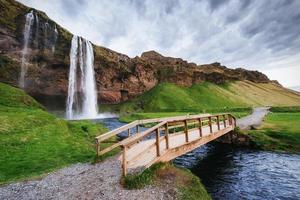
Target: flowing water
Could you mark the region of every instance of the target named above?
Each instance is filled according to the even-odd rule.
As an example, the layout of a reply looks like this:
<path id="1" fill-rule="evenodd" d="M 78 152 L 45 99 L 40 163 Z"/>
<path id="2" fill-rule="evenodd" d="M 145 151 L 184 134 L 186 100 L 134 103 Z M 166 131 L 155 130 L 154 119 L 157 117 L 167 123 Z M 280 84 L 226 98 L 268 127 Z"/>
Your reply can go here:
<path id="1" fill-rule="evenodd" d="M 34 18 L 33 11 L 29 12 L 31 13 L 26 14 L 25 27 L 24 26 L 23 37 L 23 46 L 21 64 L 21 71 L 19 81 L 19 85 L 21 88 L 25 88 L 25 78 L 27 70 L 27 65 L 28 47 L 29 43 L 31 34 L 31 30 L 33 23 Z"/>
<path id="2" fill-rule="evenodd" d="M 94 57 L 92 44 L 88 41 L 77 36 L 73 36 L 71 44 L 70 59 L 69 83 L 68 88 L 68 92 L 66 112 L 66 117 L 69 119 L 90 119 L 97 118 L 98 112 L 97 96 L 97 92 L 95 80 L 94 67 Z"/>
<path id="3" fill-rule="evenodd" d="M 37 13 L 35 13 L 35 19 L 36 27 L 35 34 L 36 48 L 39 48 L 39 37 L 38 39 L 39 31 L 39 19 Z"/>
<path id="4" fill-rule="evenodd" d="M 53 39 L 52 44 L 52 48 L 51 46 L 52 53 L 55 53 L 55 46 L 58 36 L 58 31 L 56 25 L 54 25 Z"/>
<path id="5" fill-rule="evenodd" d="M 300 199 L 300 155 L 292 154 L 287 154 L 246 149 L 233 147 L 230 145 L 218 144 L 214 143 L 212 144 L 208 144 L 193 151 L 174 160 L 175 164 L 189 169 L 201 179 L 207 190 L 211 195 L 213 199 L 228 199 L 232 200 L 239 199 L 257 199 L 261 200 L 266 199 Z"/>
<path id="6" fill-rule="evenodd" d="M 172 161 L 175 165 L 190 169 L 196 175 L 200 178 L 213 199 L 232 200 L 247 199 L 251 200 L 278 199 L 300 199 L 300 155 L 293 154 L 289 154 L 252 150 L 244 148 L 239 148 L 228 145 L 216 143 L 209 143 Z M 126 124 L 118 121 L 115 117 L 114 119 L 108 119 L 96 120 L 103 123 L 111 130 Z M 125 137 L 127 133 L 123 133 Z"/>

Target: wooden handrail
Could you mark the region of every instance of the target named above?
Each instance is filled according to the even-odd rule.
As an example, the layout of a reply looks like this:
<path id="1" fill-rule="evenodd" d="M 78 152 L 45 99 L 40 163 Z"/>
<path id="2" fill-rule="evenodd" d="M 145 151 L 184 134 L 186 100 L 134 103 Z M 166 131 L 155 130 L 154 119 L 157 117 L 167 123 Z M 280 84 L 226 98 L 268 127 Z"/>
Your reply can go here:
<path id="1" fill-rule="evenodd" d="M 168 122 L 166 121 L 162 121 L 162 122 L 150 128 L 139 134 L 137 134 L 129 138 L 127 138 L 122 141 L 121 146 L 126 146 L 128 147 L 140 140 L 154 132 L 154 131 L 162 126 L 163 126 Z"/>
<path id="2" fill-rule="evenodd" d="M 212 124 L 216 123 L 220 126 L 219 122 L 219 117 L 227 115 L 230 124 L 233 118 L 234 122 L 233 126 L 236 126 L 236 118 L 229 113 L 223 113 L 221 114 L 205 114 L 193 115 L 177 116 L 173 117 L 157 118 L 152 119 L 136 120 L 130 123 L 116 129 L 108 132 L 102 135 L 96 136 L 96 148 L 98 156 L 108 152 L 120 146 L 124 147 L 128 147 L 133 144 L 147 136 L 158 129 L 165 130 L 166 124 L 177 123 L 177 122 L 181 124 L 171 126 L 167 126 L 168 130 L 176 128 L 183 127 L 189 129 L 189 125 L 194 125 L 199 123 L 199 119 L 201 121 L 201 125 L 207 121 L 212 133 Z M 130 130 L 135 127 L 136 129 L 136 133 L 138 133 L 127 138 L 122 141 L 115 144 L 100 151 L 100 143 L 127 130 L 130 134 Z M 139 130 L 139 126 L 150 123 L 159 123 L 152 127 L 140 133 Z M 188 143 L 188 133 L 186 133 L 186 140 Z M 216 118 L 218 119 L 214 122 L 212 118 Z M 187 123 L 192 120 L 195 120 L 195 122 Z M 202 135 L 200 127 L 199 131 L 200 135 Z M 223 118 L 224 122 L 226 120 Z"/>

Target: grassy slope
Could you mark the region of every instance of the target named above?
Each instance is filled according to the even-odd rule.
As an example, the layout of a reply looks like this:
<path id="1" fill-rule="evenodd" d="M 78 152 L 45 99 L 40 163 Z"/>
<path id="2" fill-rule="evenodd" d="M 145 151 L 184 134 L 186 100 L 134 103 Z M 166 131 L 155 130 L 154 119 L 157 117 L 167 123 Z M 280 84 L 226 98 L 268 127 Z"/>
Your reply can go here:
<path id="1" fill-rule="evenodd" d="M 0 150 L 1 154 L 0 159 L 0 183 L 3 183 L 19 179 L 22 179 L 42 174 L 72 163 L 84 161 L 90 161 L 94 158 L 95 152 L 93 148 L 93 144 L 94 136 L 107 130 L 105 128 L 87 121 L 68 122 L 62 119 L 57 118 L 43 110 L 39 104 L 33 99 L 22 91 L 16 88 L 0 83 Z"/>
<path id="2" fill-rule="evenodd" d="M 178 168 L 168 163 L 158 163 L 145 170 L 141 173 L 136 175 L 128 175 L 122 179 L 123 184 L 125 188 L 132 189 L 142 188 L 150 184 L 158 184 L 162 186 L 167 185 L 167 187 L 176 188 L 176 194 L 175 192 L 176 199 L 189 200 L 210 200 L 211 198 L 202 184 L 199 178 L 191 173 L 190 171 L 186 169 Z"/>
<path id="3" fill-rule="evenodd" d="M 297 109 L 293 109 L 294 112 L 289 111 L 291 110 L 287 108 L 286 113 L 283 108 L 277 109 L 273 109 L 279 112 L 273 112 L 268 115 L 265 119 L 261 127 L 256 130 L 251 130 L 247 132 L 253 139 L 258 146 L 263 149 L 270 150 L 283 151 L 287 152 L 300 153 L 300 107 Z"/>
<path id="4" fill-rule="evenodd" d="M 209 83 L 198 84 L 188 88 L 181 87 L 168 83 L 164 83 L 159 85 L 135 99 L 124 103 L 117 106 L 117 109 L 121 111 L 121 113 L 128 113 L 121 116 L 121 120 L 127 122 L 136 119 L 181 115 L 208 112 L 233 112 L 239 117 L 243 116 L 249 113 L 249 107 L 267 105 L 287 106 L 300 105 L 300 95 L 289 90 L 281 87 L 272 83 L 255 83 L 248 81 L 238 81 L 220 85 Z"/>

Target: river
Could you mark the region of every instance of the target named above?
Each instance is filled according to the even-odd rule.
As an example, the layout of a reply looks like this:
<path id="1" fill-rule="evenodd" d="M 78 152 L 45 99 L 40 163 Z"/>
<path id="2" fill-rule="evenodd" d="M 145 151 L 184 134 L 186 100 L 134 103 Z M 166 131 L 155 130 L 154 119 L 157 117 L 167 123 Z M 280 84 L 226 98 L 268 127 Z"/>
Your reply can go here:
<path id="1" fill-rule="evenodd" d="M 175 159 L 173 163 L 178 166 L 187 168 L 200 178 L 213 199 L 231 200 L 240 199 L 262 200 L 263 199 L 300 199 L 300 155 L 269 152 L 234 147 L 230 145 L 215 143 L 210 143 L 182 156 Z M 125 125 L 116 119 L 103 119 L 97 120 L 105 124 L 109 129 L 113 129 Z"/>

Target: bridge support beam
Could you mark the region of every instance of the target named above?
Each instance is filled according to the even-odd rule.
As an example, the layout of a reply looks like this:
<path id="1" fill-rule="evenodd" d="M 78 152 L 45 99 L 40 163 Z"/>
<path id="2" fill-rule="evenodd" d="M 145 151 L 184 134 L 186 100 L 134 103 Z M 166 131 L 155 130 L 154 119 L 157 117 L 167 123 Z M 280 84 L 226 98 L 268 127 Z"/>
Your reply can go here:
<path id="1" fill-rule="evenodd" d="M 156 150 L 157 156 L 160 156 L 160 132 L 159 128 L 157 129 L 156 130 Z"/>
<path id="2" fill-rule="evenodd" d="M 184 120 L 184 130 L 186 142 L 189 142 L 188 129 L 187 120 Z"/>
<path id="3" fill-rule="evenodd" d="M 212 118 L 210 117 L 208 117 L 209 121 L 208 124 L 209 122 L 210 132 L 210 133 L 214 132 L 212 130 Z"/>
<path id="4" fill-rule="evenodd" d="M 201 118 L 198 119 L 199 127 L 199 134 L 201 138 L 202 136 L 202 123 Z"/>
<path id="5" fill-rule="evenodd" d="M 122 166 L 123 170 L 122 169 L 123 173 L 123 176 L 126 176 L 127 172 L 127 167 L 126 154 L 127 148 L 125 145 L 123 148 L 122 162 Z"/>
<path id="6" fill-rule="evenodd" d="M 128 137 L 132 136 L 131 135 L 131 129 L 129 127 L 128 132 Z"/>
<path id="7" fill-rule="evenodd" d="M 166 145 L 166 149 L 169 149 L 169 134 L 168 123 L 166 123 L 165 126 L 165 133 Z"/>

